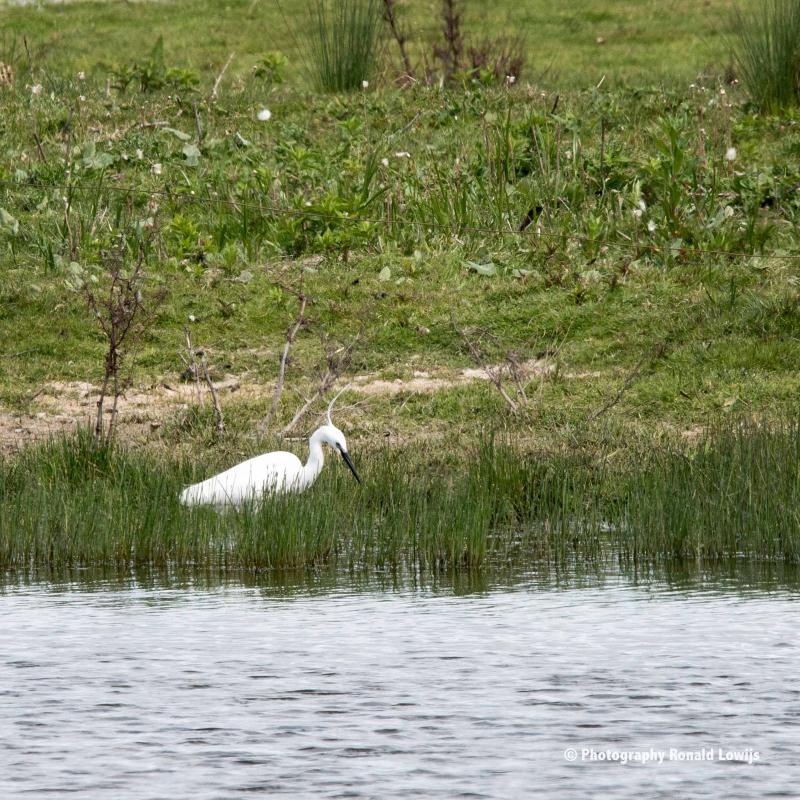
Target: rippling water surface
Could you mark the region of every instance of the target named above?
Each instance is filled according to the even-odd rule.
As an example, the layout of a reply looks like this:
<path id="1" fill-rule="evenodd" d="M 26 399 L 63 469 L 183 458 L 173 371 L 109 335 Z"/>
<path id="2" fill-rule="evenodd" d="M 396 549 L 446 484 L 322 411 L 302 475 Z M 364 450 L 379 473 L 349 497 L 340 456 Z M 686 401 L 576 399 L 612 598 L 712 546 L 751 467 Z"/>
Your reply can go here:
<path id="1" fill-rule="evenodd" d="M 679 583 L 614 575 L 585 581 L 540 579 L 504 587 L 440 587 L 436 589 L 274 587 L 237 583 L 167 586 L 138 581 L 62 583 L 6 581 L 0 600 L 0 797 L 161 798 L 248 798 L 256 796 L 407 798 L 658 797 L 798 797 L 800 697 L 796 592 L 792 586 L 706 577 Z"/>

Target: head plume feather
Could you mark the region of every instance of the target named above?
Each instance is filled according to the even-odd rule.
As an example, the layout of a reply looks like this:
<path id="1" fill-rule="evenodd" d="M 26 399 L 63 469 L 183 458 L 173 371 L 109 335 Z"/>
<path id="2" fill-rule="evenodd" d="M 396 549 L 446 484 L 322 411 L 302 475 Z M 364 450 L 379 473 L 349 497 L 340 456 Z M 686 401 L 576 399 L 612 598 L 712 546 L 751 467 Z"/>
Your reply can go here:
<path id="1" fill-rule="evenodd" d="M 348 384 L 340 390 L 333 398 L 329 404 L 327 411 L 327 422 L 329 425 L 333 425 L 331 414 L 336 401 L 341 395 L 345 391 L 349 388 L 351 384 Z"/>

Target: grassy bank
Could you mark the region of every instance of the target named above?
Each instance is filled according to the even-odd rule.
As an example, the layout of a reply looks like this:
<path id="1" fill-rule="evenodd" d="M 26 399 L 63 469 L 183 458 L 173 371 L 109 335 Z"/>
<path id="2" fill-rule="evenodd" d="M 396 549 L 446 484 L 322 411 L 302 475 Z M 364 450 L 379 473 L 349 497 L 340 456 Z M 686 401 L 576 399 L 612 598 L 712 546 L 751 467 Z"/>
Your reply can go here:
<path id="1" fill-rule="evenodd" d="M 272 499 L 259 507 L 221 514 L 208 509 L 183 509 L 176 499 L 182 484 L 205 475 L 187 464 L 121 448 L 94 450 L 88 436 L 58 440 L 5 461 L 0 468 L 0 566 L 19 570 L 97 565 L 227 568 L 316 569 L 429 571 L 483 568 L 494 571 L 527 564 L 593 561 L 610 555 L 635 563 L 687 558 L 712 561 L 748 558 L 793 562 L 800 560 L 800 483 L 796 468 L 800 445 L 800 425 L 794 420 L 768 428 L 742 423 L 721 425 L 699 448 L 681 452 L 660 449 L 640 463 L 614 467 L 610 452 L 598 461 L 584 453 L 524 452 L 508 443 L 490 439 L 460 455 L 437 459 L 416 449 L 392 448 L 365 454 L 357 461 L 365 482 L 358 486 L 338 464 L 329 465 L 318 483 L 304 495 Z"/>
<path id="2" fill-rule="evenodd" d="M 652 445 L 681 446 L 719 414 L 770 415 L 797 397 L 800 318 L 798 222 L 800 129 L 796 110 L 764 115 L 753 107 L 731 73 L 726 3 L 660 5 L 586 2 L 564 11 L 539 3 L 466 6 L 467 35 L 522 33 L 527 66 L 514 84 L 472 78 L 397 87 L 397 54 L 391 51 L 367 89 L 346 95 L 314 92 L 296 41 L 274 3 L 79 4 L 3 9 L 6 35 L 0 60 L 13 66 L 14 80 L 0 90 L 0 446 L 15 449 L 91 415 L 108 345 L 87 302 L 86 287 L 107 287 L 109 254 L 124 235 L 131 254 L 146 239 L 146 327 L 124 360 L 121 439 L 211 466 L 267 447 L 264 428 L 287 334 L 297 318 L 301 289 L 308 303 L 286 363 L 286 387 L 268 433 L 275 434 L 316 390 L 327 366 L 358 335 L 338 383 L 352 382 L 338 419 L 356 449 L 375 451 L 380 443 L 432 442 L 442 451 L 490 426 L 508 427 L 530 447 L 561 449 L 579 435 L 595 452 L 622 450 L 626 462 Z M 201 409 L 188 374 L 184 327 L 206 357 L 219 391 L 227 429 L 219 436 L 208 403 Z M 438 21 L 428 5 L 408 3 L 404 19 L 415 65 L 431 50 Z M 481 367 L 499 368 L 512 408 Z M 313 430 L 320 402 L 293 432 Z M 286 2 L 290 22 L 301 4 Z"/>

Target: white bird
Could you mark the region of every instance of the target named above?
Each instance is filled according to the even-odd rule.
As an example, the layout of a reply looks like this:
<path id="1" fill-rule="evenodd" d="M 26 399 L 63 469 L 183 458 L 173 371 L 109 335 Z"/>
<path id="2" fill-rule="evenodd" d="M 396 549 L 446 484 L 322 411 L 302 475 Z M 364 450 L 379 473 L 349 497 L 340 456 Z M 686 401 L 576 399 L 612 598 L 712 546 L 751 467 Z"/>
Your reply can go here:
<path id="1" fill-rule="evenodd" d="M 344 435 L 331 421 L 331 412 L 336 396 L 329 406 L 327 415 L 328 423 L 318 428 L 311 436 L 309 442 L 309 456 L 305 466 L 294 453 L 278 451 L 260 455 L 238 464 L 219 474 L 187 487 L 181 492 L 180 501 L 186 506 L 211 505 L 218 507 L 234 506 L 238 507 L 248 502 L 257 502 L 264 495 L 303 491 L 312 485 L 322 470 L 324 463 L 323 444 L 327 444 L 339 452 L 356 479 L 361 481 L 349 456 Z"/>

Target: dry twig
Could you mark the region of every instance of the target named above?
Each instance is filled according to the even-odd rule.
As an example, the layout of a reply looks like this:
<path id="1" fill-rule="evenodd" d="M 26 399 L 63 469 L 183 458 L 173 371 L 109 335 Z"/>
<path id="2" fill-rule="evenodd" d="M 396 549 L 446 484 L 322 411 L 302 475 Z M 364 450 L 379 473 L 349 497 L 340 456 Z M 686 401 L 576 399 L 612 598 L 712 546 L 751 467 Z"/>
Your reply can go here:
<path id="1" fill-rule="evenodd" d="M 307 301 L 307 296 L 301 292 L 298 296 L 300 302 L 300 306 L 297 318 L 287 331 L 286 338 L 280 364 L 279 373 L 274 391 L 272 404 L 268 415 L 263 425 L 263 429 L 265 432 L 274 419 L 278 409 L 284 385 L 286 370 L 290 349 L 299 330 L 305 321 L 305 312 Z"/>
<path id="2" fill-rule="evenodd" d="M 217 77 L 213 86 L 211 94 L 212 101 L 217 99 L 219 87 L 225 73 L 229 67 L 232 61 L 235 56 L 235 52 L 232 52 L 225 63 Z"/>
<path id="3" fill-rule="evenodd" d="M 526 403 L 527 399 L 523 391 L 518 391 L 518 397 L 516 401 L 510 396 L 503 385 L 502 378 L 503 366 L 490 366 L 477 346 L 469 337 L 465 331 L 456 324 L 455 319 L 451 319 L 451 323 L 456 332 L 460 335 L 467 347 L 473 360 L 479 368 L 483 370 L 489 379 L 495 386 L 514 414 L 518 413 L 520 406 Z M 520 378 L 515 373 L 512 366 L 512 374 L 518 382 Z"/>
<path id="4" fill-rule="evenodd" d="M 361 338 L 362 331 L 359 331 L 346 346 L 334 349 L 326 346 L 326 366 L 321 376 L 318 388 L 297 412 L 288 424 L 281 430 L 281 435 L 284 436 L 291 431 L 294 427 L 305 415 L 314 403 L 328 392 L 333 387 L 343 371 L 348 367 L 352 358 L 353 349 Z"/>

